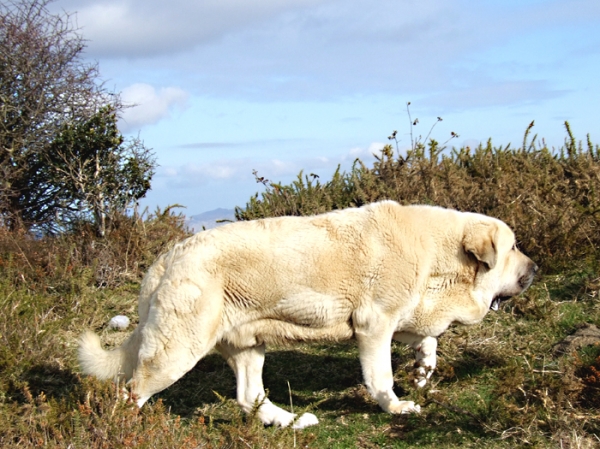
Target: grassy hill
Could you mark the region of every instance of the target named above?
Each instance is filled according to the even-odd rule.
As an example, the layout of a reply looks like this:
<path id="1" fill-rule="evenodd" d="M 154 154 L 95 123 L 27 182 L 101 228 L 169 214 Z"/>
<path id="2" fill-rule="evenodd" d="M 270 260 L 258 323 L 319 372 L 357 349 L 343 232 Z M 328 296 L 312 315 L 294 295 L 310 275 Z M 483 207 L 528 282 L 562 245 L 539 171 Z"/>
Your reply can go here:
<path id="1" fill-rule="evenodd" d="M 0 228 L 0 447 L 141 448 L 377 448 L 381 447 L 482 448 L 546 447 L 551 448 L 592 448 L 600 445 L 600 346 L 589 325 L 600 325 L 599 224 L 600 153 L 597 146 L 579 144 L 570 136 L 564 148 L 555 151 L 525 142 L 521 148 L 485 146 L 442 152 L 435 142 L 414 148 L 406 157 L 397 157 L 388 146 L 372 168 L 357 161 L 351 173 L 337 173 L 325 184 L 301 175 L 291 186 L 270 183 L 261 198 L 252 197 L 246 208 L 236 210 L 239 220 L 282 214 L 308 214 L 389 198 L 405 203 L 428 203 L 491 214 L 508 222 L 516 231 L 522 249 L 542 267 L 541 275 L 525 294 L 506 303 L 475 327 L 453 327 L 440 338 L 438 367 L 428 388 L 413 390 L 408 377 L 414 358 L 402 344 L 393 345 L 395 381 L 399 395 L 422 404 L 422 414 L 396 417 L 382 412 L 363 387 L 355 343 L 268 348 L 264 378 L 271 400 L 283 406 L 317 414 L 321 425 L 300 431 L 264 427 L 253 416 L 244 417 L 235 403 L 235 375 L 217 353 L 206 356 L 191 372 L 140 409 L 121 399 L 124 386 L 79 375 L 75 354 L 76 338 L 86 327 L 95 330 L 109 346 L 118 345 L 128 333 L 106 329 L 109 318 L 120 313 L 137 322 L 136 301 L 140 278 L 155 256 L 186 235 L 184 219 L 166 209 L 146 218 L 124 217 L 113 224 L 109 237 L 99 240 L 84 224 L 71 235 L 40 239 Z M 589 331 L 586 337 L 577 337 L 582 330 Z"/>

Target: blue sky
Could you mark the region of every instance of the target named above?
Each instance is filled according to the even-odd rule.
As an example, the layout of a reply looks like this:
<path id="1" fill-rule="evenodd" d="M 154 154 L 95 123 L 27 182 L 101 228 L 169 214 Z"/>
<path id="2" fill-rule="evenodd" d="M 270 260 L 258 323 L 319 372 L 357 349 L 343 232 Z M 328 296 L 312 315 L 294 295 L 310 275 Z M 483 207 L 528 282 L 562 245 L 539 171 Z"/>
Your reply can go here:
<path id="1" fill-rule="evenodd" d="M 475 145 L 491 137 L 496 144 L 519 143 L 528 124 L 535 119 L 534 131 L 551 146 L 561 147 L 565 136 L 563 122 L 568 119 L 578 139 L 590 133 L 593 141 L 600 142 L 598 105 L 600 98 L 600 3 L 596 0 L 482 0 L 478 2 L 459 0 L 174 0 L 56 0 L 50 9 L 77 12 L 76 21 L 88 43 L 85 56 L 98 63 L 107 88 L 120 92 L 124 101 L 137 106 L 125 110 L 119 128 L 127 135 L 138 136 L 155 152 L 159 166 L 151 190 L 142 204 L 152 208 L 177 203 L 187 206 L 185 214 L 192 215 L 219 207 L 244 206 L 251 195 L 260 190 L 251 171 L 274 181 L 290 182 L 301 169 L 327 180 L 338 164 L 347 169 L 357 156 L 372 162 L 371 154 L 383 146 L 392 130 L 397 130 L 402 149 L 410 145 L 410 128 L 405 104 L 411 101 L 411 116 L 420 120 L 413 132 L 424 137 L 440 115 L 432 137 L 444 143 L 453 131 L 460 136 L 450 142 L 451 146 Z"/>

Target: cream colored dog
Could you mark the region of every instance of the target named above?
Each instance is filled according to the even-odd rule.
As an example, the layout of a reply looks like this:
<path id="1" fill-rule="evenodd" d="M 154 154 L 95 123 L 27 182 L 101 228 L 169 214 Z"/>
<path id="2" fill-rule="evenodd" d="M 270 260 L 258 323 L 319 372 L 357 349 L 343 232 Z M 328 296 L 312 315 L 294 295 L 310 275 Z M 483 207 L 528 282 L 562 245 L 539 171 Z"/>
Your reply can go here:
<path id="1" fill-rule="evenodd" d="M 139 325 L 122 346 L 111 351 L 102 350 L 100 340 L 92 331 L 83 334 L 79 342 L 79 359 L 83 371 L 101 378 L 127 378 L 139 406 L 191 370 L 215 346 L 234 370 L 237 381 L 237 401 L 247 413 L 259 403 L 258 415 L 263 423 L 300 428 L 319 423 L 314 415 L 307 413 L 298 418 L 267 400 L 261 378 L 266 344 L 297 341 L 357 339 L 365 385 L 382 408 L 389 413 L 419 412 L 419 406 L 410 401 L 400 401 L 394 393 L 391 359 L 391 339 L 410 344 L 416 351 L 416 386 L 423 386 L 436 366 L 436 338 L 453 323 L 476 324 L 504 298 L 520 294 L 531 284 L 537 266 L 516 248 L 514 234 L 503 222 L 486 216 L 426 206 L 402 206 L 389 200 L 364 206 L 308 217 L 285 217 L 233 223 L 191 236 L 157 259 L 144 278 L 139 299 Z"/>

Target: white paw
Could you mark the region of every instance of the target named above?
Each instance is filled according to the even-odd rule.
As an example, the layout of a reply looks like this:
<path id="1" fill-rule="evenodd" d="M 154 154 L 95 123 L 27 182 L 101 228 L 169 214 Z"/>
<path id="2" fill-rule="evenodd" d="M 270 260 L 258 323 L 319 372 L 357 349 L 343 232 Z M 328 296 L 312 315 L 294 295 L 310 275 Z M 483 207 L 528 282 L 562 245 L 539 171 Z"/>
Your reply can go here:
<path id="1" fill-rule="evenodd" d="M 414 376 L 413 383 L 416 388 L 422 388 L 426 385 L 427 381 L 432 375 L 435 367 L 429 366 L 418 366 L 414 371 Z"/>
<path id="2" fill-rule="evenodd" d="M 274 406 L 270 409 L 268 413 L 263 409 L 267 407 L 262 406 L 259 413 L 259 417 L 264 425 L 272 425 L 278 427 L 287 427 L 292 424 L 294 419 L 296 415 Z"/>
<path id="3" fill-rule="evenodd" d="M 265 425 L 271 425 L 281 427 L 286 427 L 291 426 L 295 429 L 300 429 L 318 424 L 319 422 L 316 416 L 310 413 L 305 413 L 299 417 L 295 414 L 293 414 L 282 409 L 269 402 L 262 405 L 259 410 L 259 417 Z"/>
<path id="4" fill-rule="evenodd" d="M 403 414 L 416 413 L 420 413 L 421 409 L 419 405 L 417 405 L 412 401 L 396 401 L 389 406 L 387 411 L 394 414 Z"/>
<path id="5" fill-rule="evenodd" d="M 305 413 L 296 420 L 295 421 L 292 426 L 293 429 L 302 429 L 310 426 L 317 425 L 319 422 L 317 418 L 314 414 L 309 413 Z"/>
<path id="6" fill-rule="evenodd" d="M 415 389 L 416 388 L 422 388 L 427 384 L 427 380 L 422 378 L 421 379 L 415 378 L 413 381 Z"/>

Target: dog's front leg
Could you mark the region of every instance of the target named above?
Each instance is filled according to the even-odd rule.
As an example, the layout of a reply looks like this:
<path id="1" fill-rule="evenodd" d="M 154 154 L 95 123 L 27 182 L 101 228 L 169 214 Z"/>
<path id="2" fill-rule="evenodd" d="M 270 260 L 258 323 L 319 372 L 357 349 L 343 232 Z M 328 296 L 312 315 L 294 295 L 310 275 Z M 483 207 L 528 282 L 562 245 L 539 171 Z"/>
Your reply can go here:
<path id="1" fill-rule="evenodd" d="M 421 388 L 424 387 L 427 381 L 431 376 L 436 368 L 437 358 L 437 339 L 433 337 L 425 337 L 419 344 L 412 347 L 416 350 L 415 358 L 416 356 L 415 369 L 415 379 L 414 381 L 417 388 Z"/>
<path id="2" fill-rule="evenodd" d="M 357 330 L 356 335 L 359 348 L 360 358 L 365 383 L 370 394 L 384 410 L 390 413 L 399 414 L 412 413 L 420 411 L 420 406 L 411 401 L 400 401 L 393 391 L 393 374 L 391 364 L 391 340 L 392 332 L 363 333 Z"/>
<path id="3" fill-rule="evenodd" d="M 420 388 L 424 387 L 434 371 L 436 367 L 437 359 L 437 339 L 429 336 L 425 337 L 410 333 L 404 332 L 395 332 L 393 339 L 407 344 L 412 347 L 415 351 L 414 379 L 413 380 L 415 387 Z"/>

